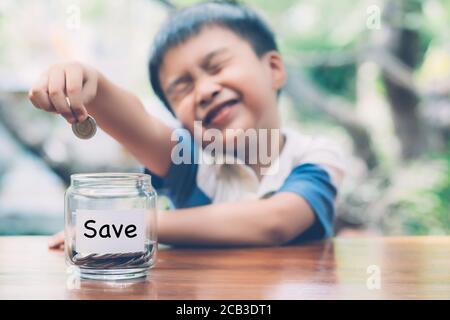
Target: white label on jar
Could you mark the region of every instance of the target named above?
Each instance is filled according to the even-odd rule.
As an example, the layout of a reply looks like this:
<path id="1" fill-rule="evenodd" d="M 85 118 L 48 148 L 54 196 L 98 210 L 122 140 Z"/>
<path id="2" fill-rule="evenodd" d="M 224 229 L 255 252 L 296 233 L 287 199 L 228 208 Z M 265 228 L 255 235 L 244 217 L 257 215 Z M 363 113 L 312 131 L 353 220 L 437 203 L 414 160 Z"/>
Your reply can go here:
<path id="1" fill-rule="evenodd" d="M 97 254 L 138 252 L 144 251 L 145 245 L 145 218 L 146 210 L 133 209 L 131 210 L 75 210 L 76 224 L 76 251 L 85 254 L 95 253 Z"/>

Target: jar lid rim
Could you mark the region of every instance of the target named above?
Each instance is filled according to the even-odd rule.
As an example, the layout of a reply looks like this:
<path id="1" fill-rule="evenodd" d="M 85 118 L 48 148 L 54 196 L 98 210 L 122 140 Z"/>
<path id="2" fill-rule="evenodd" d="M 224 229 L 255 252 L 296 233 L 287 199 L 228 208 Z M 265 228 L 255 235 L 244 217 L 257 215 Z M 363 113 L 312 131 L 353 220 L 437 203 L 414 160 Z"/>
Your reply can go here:
<path id="1" fill-rule="evenodd" d="M 151 176 L 149 174 L 143 173 L 109 172 L 103 173 L 91 173 L 71 174 L 71 181 L 97 181 L 102 180 L 123 181 L 140 181 L 151 180 Z"/>

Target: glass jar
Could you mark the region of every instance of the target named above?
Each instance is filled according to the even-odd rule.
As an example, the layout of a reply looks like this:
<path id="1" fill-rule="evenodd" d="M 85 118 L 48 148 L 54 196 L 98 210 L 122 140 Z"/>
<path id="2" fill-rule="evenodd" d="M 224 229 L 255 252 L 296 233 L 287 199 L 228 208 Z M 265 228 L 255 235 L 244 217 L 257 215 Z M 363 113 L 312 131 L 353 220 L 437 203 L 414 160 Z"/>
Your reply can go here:
<path id="1" fill-rule="evenodd" d="M 81 278 L 113 280 L 136 278 L 146 276 L 150 267 L 155 264 L 157 251 L 156 193 L 151 184 L 151 175 L 136 173 L 97 173 L 95 174 L 75 174 L 71 176 L 71 184 L 65 195 L 65 247 L 66 263 L 78 272 Z"/>

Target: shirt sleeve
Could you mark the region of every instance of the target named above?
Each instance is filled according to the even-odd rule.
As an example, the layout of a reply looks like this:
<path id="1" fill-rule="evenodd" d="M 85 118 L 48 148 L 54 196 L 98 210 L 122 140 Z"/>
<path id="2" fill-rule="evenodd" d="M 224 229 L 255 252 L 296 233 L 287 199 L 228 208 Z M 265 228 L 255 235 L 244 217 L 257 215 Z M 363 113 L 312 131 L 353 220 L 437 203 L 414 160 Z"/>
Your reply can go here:
<path id="1" fill-rule="evenodd" d="M 327 171 L 317 164 L 305 163 L 294 168 L 281 187 L 277 192 L 290 192 L 298 195 L 305 199 L 313 211 L 316 217 L 314 224 L 297 239 L 307 240 L 318 239 L 331 236 L 333 233 L 333 224 L 335 213 L 335 209 L 334 204 L 337 192 L 336 188 L 331 179 Z"/>
<path id="2" fill-rule="evenodd" d="M 197 148 L 191 135 L 186 129 L 180 128 L 179 129 L 175 129 L 172 137 L 176 138 L 178 142 L 172 153 L 171 164 L 167 173 L 164 177 L 153 174 L 149 169 L 145 168 L 144 172 L 152 176 L 152 185 L 159 193 L 168 196 L 177 208 L 186 207 L 186 203 L 191 196 L 192 192 L 196 190 L 196 176 L 198 168 L 197 155 Z"/>
<path id="3" fill-rule="evenodd" d="M 315 164 L 326 171 L 335 187 L 339 189 L 340 186 L 347 170 L 346 165 L 346 160 L 339 146 L 333 141 L 325 138 L 315 137 L 307 144 L 308 146 L 303 154 L 301 158 L 301 164 L 309 163 L 310 164 Z"/>

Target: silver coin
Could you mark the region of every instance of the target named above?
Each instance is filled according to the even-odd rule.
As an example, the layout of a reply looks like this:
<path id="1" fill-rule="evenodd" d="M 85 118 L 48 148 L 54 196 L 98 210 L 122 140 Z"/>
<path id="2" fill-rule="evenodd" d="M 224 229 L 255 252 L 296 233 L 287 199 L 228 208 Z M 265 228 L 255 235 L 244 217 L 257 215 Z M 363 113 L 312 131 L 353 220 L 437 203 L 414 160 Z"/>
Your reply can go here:
<path id="1" fill-rule="evenodd" d="M 87 119 L 82 122 L 77 122 L 73 124 L 72 125 L 72 129 L 75 135 L 79 138 L 84 139 L 88 139 L 94 136 L 97 130 L 97 129 L 96 123 L 93 117 L 89 116 L 88 115 Z"/>

